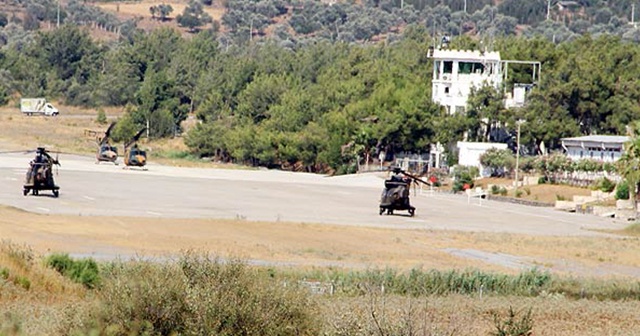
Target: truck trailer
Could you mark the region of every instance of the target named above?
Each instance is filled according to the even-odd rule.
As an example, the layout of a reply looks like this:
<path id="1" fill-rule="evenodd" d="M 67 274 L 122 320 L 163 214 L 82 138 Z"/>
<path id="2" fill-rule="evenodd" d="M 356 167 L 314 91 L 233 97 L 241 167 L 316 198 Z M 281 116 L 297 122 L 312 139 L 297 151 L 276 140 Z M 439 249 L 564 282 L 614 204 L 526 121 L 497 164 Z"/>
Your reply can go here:
<path id="1" fill-rule="evenodd" d="M 59 114 L 59 110 L 50 103 L 47 102 L 45 98 L 22 98 L 20 101 L 20 107 L 22 113 L 29 116 L 34 115 L 56 116 Z"/>

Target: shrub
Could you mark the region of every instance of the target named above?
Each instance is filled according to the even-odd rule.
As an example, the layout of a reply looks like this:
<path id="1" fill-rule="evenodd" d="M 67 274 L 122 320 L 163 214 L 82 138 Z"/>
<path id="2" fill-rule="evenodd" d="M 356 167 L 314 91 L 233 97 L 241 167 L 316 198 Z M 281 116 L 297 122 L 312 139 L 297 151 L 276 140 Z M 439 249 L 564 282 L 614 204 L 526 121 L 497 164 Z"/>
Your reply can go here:
<path id="1" fill-rule="evenodd" d="M 520 198 L 522 196 L 523 192 L 521 189 L 519 189 L 515 191 L 515 196 L 516 198 Z"/>
<path id="2" fill-rule="evenodd" d="M 14 283 L 22 287 L 26 290 L 29 290 L 31 285 L 31 283 L 29 279 L 25 277 L 19 276 L 18 276 L 14 279 Z"/>
<path id="3" fill-rule="evenodd" d="M 96 121 L 99 124 L 103 125 L 107 123 L 107 119 L 106 114 L 104 110 L 100 108 L 101 109 L 98 109 Z"/>
<path id="4" fill-rule="evenodd" d="M 562 195 L 558 194 L 556 194 L 556 200 L 561 201 L 565 201 L 566 199 L 566 197 Z"/>
<path id="5" fill-rule="evenodd" d="M 501 188 L 496 185 L 492 185 L 491 188 L 491 194 L 495 195 L 499 193 Z"/>
<path id="6" fill-rule="evenodd" d="M 87 318 L 92 318 L 85 325 L 107 326 L 109 334 L 127 335 L 132 334 L 165 335 L 320 335 L 320 327 L 310 297 L 293 283 L 289 283 L 285 286 L 272 278 L 259 276 L 256 270 L 248 267 L 242 262 L 233 260 L 222 262 L 204 255 L 187 253 L 176 262 L 157 263 L 146 261 L 117 262 L 103 266 L 103 280 L 98 295 L 103 304 L 94 307 Z M 83 330 L 77 330 L 76 334 L 83 334 Z"/>
<path id="7" fill-rule="evenodd" d="M 0 278 L 5 279 L 5 280 L 9 278 L 9 269 L 5 267 L 4 266 L 1 270 L 0 268 Z"/>
<path id="8" fill-rule="evenodd" d="M 627 181 L 625 180 L 624 180 L 619 183 L 618 183 L 615 194 L 615 198 L 618 200 L 625 200 L 629 199 L 629 186 Z"/>
<path id="9" fill-rule="evenodd" d="M 82 284 L 88 288 L 95 288 L 98 284 L 100 280 L 99 271 L 97 263 L 92 258 L 75 261 L 66 254 L 53 254 L 45 260 L 46 265 L 54 269 L 64 276 L 68 277 L 74 282 Z"/>
<path id="10" fill-rule="evenodd" d="M 600 190 L 603 192 L 607 192 L 607 193 L 611 192 L 615 189 L 616 185 L 614 182 L 609 179 L 605 177 L 598 179 L 593 183 L 593 188 L 596 190 Z"/>
<path id="11" fill-rule="evenodd" d="M 474 184 L 473 180 L 479 175 L 479 170 L 477 167 L 469 166 L 457 166 L 454 171 L 454 178 L 455 180 L 453 184 L 452 188 L 454 192 L 462 191 L 466 184 L 469 188 L 473 188 Z"/>
<path id="12" fill-rule="evenodd" d="M 508 315 L 504 319 L 497 313 L 493 313 L 495 330 L 491 335 L 498 336 L 528 336 L 533 334 L 533 321 L 531 315 L 531 308 L 520 318 L 518 318 L 518 313 L 515 312 L 512 307 L 509 307 Z"/>
<path id="13" fill-rule="evenodd" d="M 502 196 L 506 196 L 507 194 L 507 189 L 505 187 L 501 187 L 499 191 L 500 195 Z"/>
<path id="14" fill-rule="evenodd" d="M 542 176 L 538 178 L 538 184 L 543 184 L 547 183 L 547 178 L 544 176 Z"/>

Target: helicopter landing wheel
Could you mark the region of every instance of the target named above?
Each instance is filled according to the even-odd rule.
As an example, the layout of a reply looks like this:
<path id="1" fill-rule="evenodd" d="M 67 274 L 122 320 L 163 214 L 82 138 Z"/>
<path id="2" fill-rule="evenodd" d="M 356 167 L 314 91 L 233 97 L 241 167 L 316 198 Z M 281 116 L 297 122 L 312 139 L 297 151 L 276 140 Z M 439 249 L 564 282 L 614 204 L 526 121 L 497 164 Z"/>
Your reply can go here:
<path id="1" fill-rule="evenodd" d="M 37 196 L 38 194 L 38 190 L 37 189 L 33 189 L 32 191 L 32 195 L 33 195 Z"/>
<path id="2" fill-rule="evenodd" d="M 392 209 L 388 209 L 387 211 L 387 215 L 393 215 L 393 210 Z"/>
<path id="3" fill-rule="evenodd" d="M 59 195 L 59 191 L 57 190 L 53 190 L 53 194 L 56 199 Z"/>
<path id="4" fill-rule="evenodd" d="M 379 215 L 383 215 L 383 214 L 385 210 L 384 208 L 380 208 L 379 213 Z"/>
<path id="5" fill-rule="evenodd" d="M 29 191 L 28 189 L 23 189 L 23 195 L 26 196 L 28 195 Z"/>
<path id="6" fill-rule="evenodd" d="M 409 209 L 409 213 L 410 217 L 413 217 L 415 214 L 415 209 Z"/>

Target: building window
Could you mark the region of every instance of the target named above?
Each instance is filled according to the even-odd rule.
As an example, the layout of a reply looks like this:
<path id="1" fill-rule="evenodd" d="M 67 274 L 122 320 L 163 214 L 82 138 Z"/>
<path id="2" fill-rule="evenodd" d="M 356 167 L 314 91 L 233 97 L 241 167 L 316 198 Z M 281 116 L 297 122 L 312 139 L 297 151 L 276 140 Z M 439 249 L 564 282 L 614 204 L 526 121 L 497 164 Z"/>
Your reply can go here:
<path id="1" fill-rule="evenodd" d="M 451 74 L 453 70 L 453 61 L 445 61 L 443 62 L 444 64 L 443 73 L 447 74 Z"/>
<path id="2" fill-rule="evenodd" d="M 590 158 L 593 158 L 593 153 L 594 152 L 590 151 Z"/>
<path id="3" fill-rule="evenodd" d="M 614 158 L 614 154 L 615 153 L 611 152 L 611 159 L 613 162 Z"/>
<path id="4" fill-rule="evenodd" d="M 600 152 L 601 156 L 601 160 L 604 160 L 604 152 Z"/>
<path id="5" fill-rule="evenodd" d="M 582 159 L 584 155 L 583 151 L 580 151 L 580 158 Z"/>
<path id="6" fill-rule="evenodd" d="M 450 91 L 450 87 L 446 86 L 444 89 L 444 91 L 446 95 L 449 95 Z"/>
<path id="7" fill-rule="evenodd" d="M 459 73 L 462 74 L 482 73 L 484 70 L 484 66 L 482 63 L 466 62 L 459 62 Z"/>

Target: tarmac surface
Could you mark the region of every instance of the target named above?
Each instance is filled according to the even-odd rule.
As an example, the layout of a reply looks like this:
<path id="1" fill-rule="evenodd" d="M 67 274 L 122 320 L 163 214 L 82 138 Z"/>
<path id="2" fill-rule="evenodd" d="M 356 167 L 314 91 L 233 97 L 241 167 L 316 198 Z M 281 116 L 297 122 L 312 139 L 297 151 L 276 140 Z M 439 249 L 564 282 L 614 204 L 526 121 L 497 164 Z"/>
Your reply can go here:
<path id="1" fill-rule="evenodd" d="M 37 196 L 22 196 L 22 187 L 29 162 L 34 154 L 0 154 L 0 204 L 11 206 L 35 213 L 92 216 L 120 216 L 170 218 L 202 218 L 243 219 L 253 221 L 312 223 L 404 229 L 434 229 L 488 232 L 504 232 L 534 235 L 577 236 L 605 235 L 592 229 L 620 229 L 628 224 L 608 218 L 561 212 L 548 208 L 542 208 L 485 200 L 473 199 L 448 193 L 419 193 L 418 189 L 412 191 L 411 204 L 417 208 L 415 217 L 409 217 L 406 212 L 398 212 L 394 215 L 378 215 L 378 204 L 383 184 L 384 174 L 365 174 L 331 177 L 321 175 L 267 170 L 243 170 L 184 168 L 149 164 L 146 170 L 128 169 L 108 163 L 96 164 L 91 157 L 60 155 L 61 166 L 55 169 L 56 184 L 60 186 L 60 198 L 54 198 L 46 191 Z"/>

